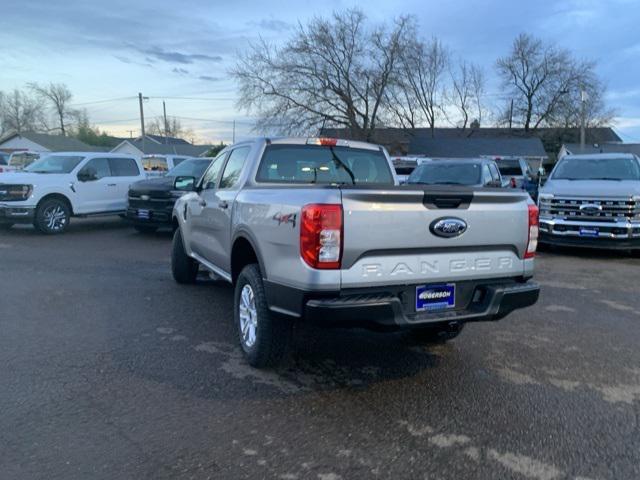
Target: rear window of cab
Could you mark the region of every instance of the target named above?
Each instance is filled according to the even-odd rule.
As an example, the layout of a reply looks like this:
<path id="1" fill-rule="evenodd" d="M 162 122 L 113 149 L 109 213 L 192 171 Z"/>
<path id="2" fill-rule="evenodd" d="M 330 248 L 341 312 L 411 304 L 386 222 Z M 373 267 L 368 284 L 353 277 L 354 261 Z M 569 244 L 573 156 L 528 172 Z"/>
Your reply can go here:
<path id="1" fill-rule="evenodd" d="M 261 160 L 256 178 L 256 182 L 307 184 L 344 184 L 393 185 L 394 181 L 388 162 L 382 151 L 335 146 L 334 147 L 310 145 L 268 145 L 265 150 Z"/>

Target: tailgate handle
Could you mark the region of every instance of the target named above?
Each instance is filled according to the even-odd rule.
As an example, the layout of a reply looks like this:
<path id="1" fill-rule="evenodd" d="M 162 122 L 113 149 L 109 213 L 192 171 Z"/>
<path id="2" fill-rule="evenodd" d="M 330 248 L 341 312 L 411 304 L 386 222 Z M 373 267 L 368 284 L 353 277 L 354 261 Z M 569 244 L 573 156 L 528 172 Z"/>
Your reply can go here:
<path id="1" fill-rule="evenodd" d="M 423 204 L 428 208 L 449 209 L 468 208 L 474 194 L 443 194 L 425 193 L 423 200 Z"/>

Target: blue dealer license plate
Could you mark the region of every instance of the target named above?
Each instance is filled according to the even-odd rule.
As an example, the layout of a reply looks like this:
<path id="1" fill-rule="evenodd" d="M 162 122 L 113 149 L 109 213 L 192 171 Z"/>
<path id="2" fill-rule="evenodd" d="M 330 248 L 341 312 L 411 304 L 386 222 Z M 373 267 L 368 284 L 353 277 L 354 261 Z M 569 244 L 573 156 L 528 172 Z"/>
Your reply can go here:
<path id="1" fill-rule="evenodd" d="M 455 284 L 443 284 L 439 285 L 428 285 L 416 287 L 416 311 L 429 311 L 446 309 L 455 307 Z"/>
<path id="2" fill-rule="evenodd" d="M 588 228 L 586 227 L 580 227 L 579 234 L 580 236 L 591 237 L 598 237 L 599 235 L 599 228 L 595 227 Z"/>

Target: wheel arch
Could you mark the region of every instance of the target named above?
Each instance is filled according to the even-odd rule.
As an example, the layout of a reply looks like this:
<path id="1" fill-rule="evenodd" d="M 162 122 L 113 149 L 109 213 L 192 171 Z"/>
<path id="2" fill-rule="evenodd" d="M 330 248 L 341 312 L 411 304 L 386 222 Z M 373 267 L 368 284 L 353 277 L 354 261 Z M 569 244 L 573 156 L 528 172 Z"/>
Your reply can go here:
<path id="1" fill-rule="evenodd" d="M 253 263 L 258 263 L 263 278 L 267 278 L 267 274 L 260 250 L 257 246 L 258 244 L 250 233 L 246 230 L 242 230 L 235 235 L 233 239 L 231 253 L 231 269 L 232 283 L 235 284 L 237 278 L 242 269 L 247 265 Z"/>
<path id="2" fill-rule="evenodd" d="M 45 195 L 39 200 L 36 206 L 36 211 L 46 200 L 56 199 L 60 200 L 66 203 L 69 208 L 71 215 L 74 215 L 74 210 L 73 205 L 70 199 L 65 195 L 57 192 L 53 192 Z"/>

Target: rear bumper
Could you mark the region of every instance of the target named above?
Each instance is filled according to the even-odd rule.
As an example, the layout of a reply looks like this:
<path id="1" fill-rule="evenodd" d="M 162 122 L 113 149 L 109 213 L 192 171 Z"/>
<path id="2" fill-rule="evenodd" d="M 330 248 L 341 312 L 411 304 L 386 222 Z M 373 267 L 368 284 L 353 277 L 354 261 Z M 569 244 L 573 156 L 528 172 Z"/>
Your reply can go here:
<path id="1" fill-rule="evenodd" d="M 35 216 L 35 206 L 15 206 L 8 204 L 0 204 L 0 223 L 32 223 Z"/>
<path id="2" fill-rule="evenodd" d="M 455 285 L 459 293 L 454 309 L 426 312 L 415 312 L 415 286 L 404 286 L 387 289 L 379 288 L 363 289 L 333 293 L 314 294 L 266 283 L 267 294 L 272 311 L 298 317 L 316 323 L 334 326 L 408 328 L 440 323 L 497 320 L 518 309 L 527 307 L 537 303 L 540 289 L 538 283 L 503 279 L 491 281 L 475 281 L 459 282 Z"/>

